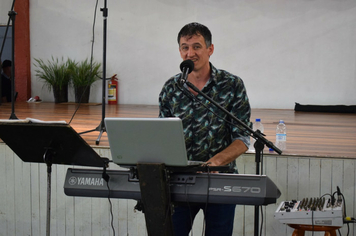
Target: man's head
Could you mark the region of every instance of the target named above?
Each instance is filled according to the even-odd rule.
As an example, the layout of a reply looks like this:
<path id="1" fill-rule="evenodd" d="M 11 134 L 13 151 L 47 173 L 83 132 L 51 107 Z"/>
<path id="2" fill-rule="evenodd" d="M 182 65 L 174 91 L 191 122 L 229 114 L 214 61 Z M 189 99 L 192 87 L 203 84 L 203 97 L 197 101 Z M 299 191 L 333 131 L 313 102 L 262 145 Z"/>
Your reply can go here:
<path id="1" fill-rule="evenodd" d="M 2 68 L 4 68 L 2 69 L 7 68 L 12 66 L 12 64 L 10 60 L 4 60 L 3 64 L 2 62 Z"/>
<path id="2" fill-rule="evenodd" d="M 214 51 L 214 46 L 211 41 L 211 34 L 209 29 L 205 26 L 198 23 L 191 23 L 184 26 L 181 30 L 178 35 L 179 50 L 182 60 L 192 60 L 194 63 L 194 72 L 202 71 L 201 72 L 209 70 L 210 67 L 209 60 Z"/>
<path id="3" fill-rule="evenodd" d="M 180 40 L 182 37 L 186 37 L 189 38 L 195 35 L 199 35 L 203 36 L 206 46 L 207 47 L 211 46 L 212 42 L 212 36 L 210 30 L 205 26 L 199 23 L 195 22 L 185 25 L 178 34 L 177 40 L 179 45 L 180 45 Z"/>
<path id="4" fill-rule="evenodd" d="M 11 77 L 11 68 L 12 64 L 10 60 L 4 60 L 4 61 L 1 66 L 2 66 L 2 69 L 3 73 L 9 77 Z"/>

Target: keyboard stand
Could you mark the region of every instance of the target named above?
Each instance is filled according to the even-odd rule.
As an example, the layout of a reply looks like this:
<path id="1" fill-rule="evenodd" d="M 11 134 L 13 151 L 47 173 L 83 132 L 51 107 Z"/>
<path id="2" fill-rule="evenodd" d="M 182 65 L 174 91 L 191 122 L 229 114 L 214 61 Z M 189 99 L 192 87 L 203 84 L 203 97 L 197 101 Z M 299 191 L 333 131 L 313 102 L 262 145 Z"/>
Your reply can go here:
<path id="1" fill-rule="evenodd" d="M 150 164 L 152 163 L 143 164 L 139 163 L 141 164 L 137 164 L 137 170 L 139 178 L 140 187 L 141 195 L 141 200 L 143 204 L 143 211 L 145 215 L 146 225 L 147 231 L 149 236 L 173 236 L 172 213 L 169 188 L 166 168 L 164 164 Z"/>

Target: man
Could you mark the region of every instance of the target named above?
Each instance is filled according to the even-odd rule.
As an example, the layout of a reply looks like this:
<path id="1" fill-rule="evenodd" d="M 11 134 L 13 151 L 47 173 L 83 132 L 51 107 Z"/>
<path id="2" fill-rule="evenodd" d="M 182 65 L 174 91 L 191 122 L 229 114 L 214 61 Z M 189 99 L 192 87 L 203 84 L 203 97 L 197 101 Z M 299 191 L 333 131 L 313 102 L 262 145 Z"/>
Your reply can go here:
<path id="1" fill-rule="evenodd" d="M 12 64 L 10 60 L 4 60 L 4 62 L 2 64 L 1 83 L 1 98 L 2 100 L 4 96 L 5 97 L 7 102 L 11 102 L 11 68 Z"/>
<path id="2" fill-rule="evenodd" d="M 225 114 L 200 95 L 193 91 L 185 85 L 181 86 L 179 82 L 180 74 L 176 74 L 166 82 L 159 96 L 160 117 L 179 117 L 183 123 L 188 159 L 198 161 L 203 161 L 212 166 L 218 166 L 229 165 L 237 173 L 235 159 L 246 151 L 249 145 L 249 136 L 229 119 Z M 210 30 L 205 26 L 198 23 L 189 23 L 182 28 L 178 35 L 179 52 L 183 60 L 191 59 L 194 63 L 194 69 L 188 76 L 187 80 L 235 116 L 251 127 L 250 118 L 250 107 L 243 81 L 238 77 L 223 70 L 216 69 L 208 60 L 215 50 L 212 43 Z M 172 218 L 175 236 L 187 236 L 191 229 L 194 218 L 200 209 L 204 210 L 206 226 L 206 236 L 232 236 L 235 211 L 235 205 L 223 204 L 191 204 L 187 206 L 176 206 Z"/>

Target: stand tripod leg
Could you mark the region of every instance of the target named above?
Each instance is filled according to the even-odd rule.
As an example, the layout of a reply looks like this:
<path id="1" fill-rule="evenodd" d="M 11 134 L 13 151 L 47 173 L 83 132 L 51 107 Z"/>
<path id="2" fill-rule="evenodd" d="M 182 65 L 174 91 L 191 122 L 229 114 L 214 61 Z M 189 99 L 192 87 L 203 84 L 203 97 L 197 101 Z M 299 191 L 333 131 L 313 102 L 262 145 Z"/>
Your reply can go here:
<path id="1" fill-rule="evenodd" d="M 101 137 L 103 133 L 104 132 L 106 131 L 102 129 L 102 131 L 101 129 L 98 137 L 96 141 L 96 145 L 99 145 Z"/>
<path id="2" fill-rule="evenodd" d="M 104 125 L 104 120 L 102 120 L 100 124 L 97 128 L 87 131 L 86 131 L 79 133 L 80 135 L 83 134 L 95 131 L 99 131 L 100 132 L 98 138 L 96 140 L 96 145 L 99 145 L 100 141 L 101 138 L 103 133 L 106 132 L 105 123 Z"/>
<path id="3" fill-rule="evenodd" d="M 79 133 L 81 136 L 81 134 L 85 134 L 91 132 L 97 131 L 97 129 L 93 129 L 91 130 L 90 130 Z"/>

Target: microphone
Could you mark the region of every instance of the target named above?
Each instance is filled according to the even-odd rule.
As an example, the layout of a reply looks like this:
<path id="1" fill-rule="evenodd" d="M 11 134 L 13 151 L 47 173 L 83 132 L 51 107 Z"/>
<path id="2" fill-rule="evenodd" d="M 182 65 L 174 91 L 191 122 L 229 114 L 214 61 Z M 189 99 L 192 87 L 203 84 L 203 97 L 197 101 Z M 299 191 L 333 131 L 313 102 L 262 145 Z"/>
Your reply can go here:
<path id="1" fill-rule="evenodd" d="M 183 61 L 180 65 L 180 69 L 182 72 L 181 78 L 180 79 L 182 83 L 185 83 L 187 79 L 188 74 L 192 72 L 194 68 L 194 62 L 191 60 L 187 60 Z"/>

